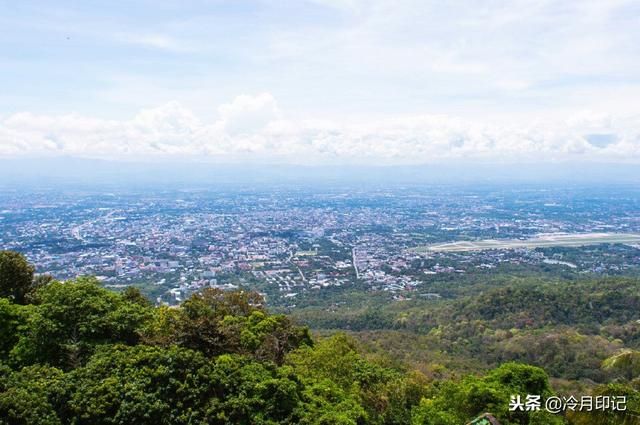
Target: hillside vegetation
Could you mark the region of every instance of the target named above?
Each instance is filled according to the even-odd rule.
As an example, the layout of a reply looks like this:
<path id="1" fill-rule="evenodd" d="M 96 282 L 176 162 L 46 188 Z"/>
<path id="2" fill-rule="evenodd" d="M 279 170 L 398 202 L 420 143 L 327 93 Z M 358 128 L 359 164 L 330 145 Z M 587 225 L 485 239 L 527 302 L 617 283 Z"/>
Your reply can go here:
<path id="1" fill-rule="evenodd" d="M 316 307 L 297 310 L 292 313 L 296 319 L 309 325 L 314 329 L 344 330 L 349 332 L 371 350 L 390 353 L 426 371 L 442 364 L 449 366 L 450 372 L 461 370 L 481 370 L 496 366 L 506 361 L 518 361 L 543 367 L 552 377 L 590 382 L 608 382 L 610 375 L 599 367 L 604 359 L 624 349 L 640 350 L 640 280 L 625 278 L 613 278 L 579 281 L 543 281 L 531 278 L 515 280 L 510 283 L 501 278 L 499 286 L 490 284 L 476 287 L 471 294 L 437 301 L 411 300 L 392 302 L 371 301 L 351 307 L 346 303 L 337 308 Z"/>
<path id="2" fill-rule="evenodd" d="M 640 410 L 638 353 L 628 347 L 638 343 L 637 330 L 632 326 L 638 300 L 631 281 L 586 284 L 572 289 L 543 285 L 536 293 L 520 288 L 496 288 L 478 297 L 434 304 L 432 309 L 420 304 L 381 309 L 381 315 L 390 319 L 391 329 L 362 330 L 352 336 L 339 332 L 316 337 L 286 314 L 269 314 L 260 295 L 249 291 L 225 292 L 208 288 L 175 308 L 151 305 L 137 290 L 129 288 L 118 294 L 104 289 L 95 278 L 79 278 L 65 282 L 33 278 L 33 270 L 16 271 L 25 265 L 18 256 L 0 256 L 0 366 L 0 425 L 131 424 L 463 424 L 488 411 L 504 424 L 636 424 Z M 556 415 L 543 411 L 508 411 L 510 395 L 538 394 L 545 398 L 555 393 L 545 369 L 525 362 L 559 368 L 555 376 L 591 376 L 593 394 L 615 394 L 628 396 L 626 412 Z M 577 310 L 554 311 L 564 298 L 577 308 L 586 302 L 588 306 Z M 601 366 L 599 356 L 610 357 Z M 573 361 L 575 372 L 565 366 Z M 534 299 L 549 306 L 534 305 Z M 619 295 L 606 293 L 615 288 Z M 586 326 L 578 331 L 570 326 Z"/>

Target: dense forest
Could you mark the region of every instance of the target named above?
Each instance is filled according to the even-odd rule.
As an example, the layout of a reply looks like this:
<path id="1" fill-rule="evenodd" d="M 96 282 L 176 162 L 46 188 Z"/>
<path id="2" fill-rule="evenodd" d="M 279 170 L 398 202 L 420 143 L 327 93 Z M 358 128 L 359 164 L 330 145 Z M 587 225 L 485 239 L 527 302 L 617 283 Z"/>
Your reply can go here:
<path id="1" fill-rule="evenodd" d="M 119 424 L 425 424 L 442 425 L 465 424 L 488 411 L 502 424 L 640 424 L 640 283 L 633 279 L 606 279 L 598 281 L 547 282 L 502 279 L 501 284 L 486 284 L 445 300 L 411 300 L 399 303 L 376 304 L 376 298 L 346 308 L 306 307 L 290 315 L 269 313 L 261 296 L 251 291 L 224 292 L 210 288 L 190 297 L 178 307 L 154 306 L 134 287 L 118 293 L 104 289 L 96 279 L 84 276 L 63 283 L 38 275 L 20 254 L 0 251 L 0 425 Z M 583 412 L 509 411 L 510 396 L 532 394 L 546 397 L 563 394 L 627 396 L 626 411 Z"/>
<path id="2" fill-rule="evenodd" d="M 622 350 L 640 348 L 640 282 L 636 279 L 618 277 L 595 280 L 569 281 L 548 281 L 532 278 L 487 283 L 473 290 L 466 288 L 470 293 L 444 300 L 408 300 L 390 303 L 372 298 L 359 303 L 336 301 L 334 309 L 318 306 L 301 308 L 292 312 L 293 316 L 316 329 L 343 329 L 372 346 L 381 346 L 411 360 L 427 357 L 432 361 L 458 365 L 455 369 L 459 369 L 463 360 L 468 369 L 494 366 L 505 361 L 520 361 L 544 367 L 553 377 L 574 380 L 586 379 L 598 382 L 605 382 L 610 376 L 598 367 L 604 359 Z M 412 350 L 403 353 L 402 347 Z"/>

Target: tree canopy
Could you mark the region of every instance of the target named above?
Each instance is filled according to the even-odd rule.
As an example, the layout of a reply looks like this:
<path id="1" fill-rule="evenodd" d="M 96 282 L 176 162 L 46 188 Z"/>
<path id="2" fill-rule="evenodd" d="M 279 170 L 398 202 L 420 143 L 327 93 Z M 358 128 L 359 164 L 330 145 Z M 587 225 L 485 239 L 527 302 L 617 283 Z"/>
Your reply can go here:
<path id="1" fill-rule="evenodd" d="M 29 294 L 35 288 L 34 275 L 34 267 L 28 263 L 26 259 L 22 254 L 12 251 L 0 251 L 0 297 L 5 297 L 10 299 L 19 304 L 23 304 L 26 300 Z"/>

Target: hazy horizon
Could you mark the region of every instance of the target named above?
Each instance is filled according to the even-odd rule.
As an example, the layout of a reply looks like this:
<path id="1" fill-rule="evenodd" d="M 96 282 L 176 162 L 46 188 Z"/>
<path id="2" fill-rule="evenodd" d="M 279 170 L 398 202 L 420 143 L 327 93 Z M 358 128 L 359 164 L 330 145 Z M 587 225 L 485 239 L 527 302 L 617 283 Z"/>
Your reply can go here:
<path id="1" fill-rule="evenodd" d="M 112 161 L 72 158 L 61 158 L 0 159 L 0 188 L 23 187 L 60 187 L 141 186 L 178 188 L 183 187 L 219 187 L 259 185 L 265 187 L 276 185 L 303 186 L 315 186 L 330 185 L 337 186 L 362 185 L 390 186 L 395 185 L 516 185 L 523 184 L 538 185 L 553 184 L 558 186 L 577 185 L 627 185 L 640 183 L 640 176 L 634 164 L 573 163 L 481 164 L 452 163 L 408 165 L 310 165 L 186 162 L 165 161 L 161 162 Z"/>

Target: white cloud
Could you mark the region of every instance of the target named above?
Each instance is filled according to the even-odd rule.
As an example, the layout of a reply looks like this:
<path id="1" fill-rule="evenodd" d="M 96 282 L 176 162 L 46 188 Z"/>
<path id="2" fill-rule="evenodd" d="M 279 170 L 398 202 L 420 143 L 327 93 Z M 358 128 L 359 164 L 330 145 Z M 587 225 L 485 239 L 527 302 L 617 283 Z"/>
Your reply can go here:
<path id="1" fill-rule="evenodd" d="M 263 129 L 270 123 L 278 120 L 281 114 L 276 102 L 272 95 L 268 93 L 263 93 L 256 96 L 242 95 L 238 96 L 230 103 L 221 105 L 218 110 L 221 120 L 220 124 L 229 134 L 239 134 L 254 133 Z"/>
<path id="2" fill-rule="evenodd" d="M 139 131 L 156 135 L 159 137 L 168 137 L 172 139 L 178 139 L 173 142 L 180 145 L 180 140 L 189 139 L 195 130 L 202 127 L 201 122 L 196 118 L 192 112 L 183 107 L 177 102 L 170 102 L 161 106 L 140 111 L 135 117 L 133 121 Z"/>
<path id="3" fill-rule="evenodd" d="M 539 161 L 560 160 L 640 162 L 640 115 L 614 116 L 584 111 L 561 119 L 539 120 L 535 122 L 494 121 L 481 123 L 446 115 L 417 115 L 349 123 L 312 120 L 291 120 L 279 109 L 272 95 L 264 93 L 255 96 L 243 95 L 218 108 L 219 117 L 211 123 L 203 122 L 179 103 L 173 102 L 141 111 L 129 120 L 106 120 L 74 114 L 53 116 L 17 113 L 0 120 L 0 155 L 4 157 L 60 155 L 111 159 L 144 160 L 154 159 L 161 160 L 182 159 L 228 161 L 254 161 L 314 164 L 334 163 L 413 164 L 446 160 L 475 161 Z"/>
<path id="4" fill-rule="evenodd" d="M 168 35 L 158 34 L 146 34 L 124 33 L 119 33 L 114 36 L 116 40 L 123 43 L 137 45 L 150 48 L 178 52 L 186 52 L 192 50 L 180 42 L 174 37 Z"/>

